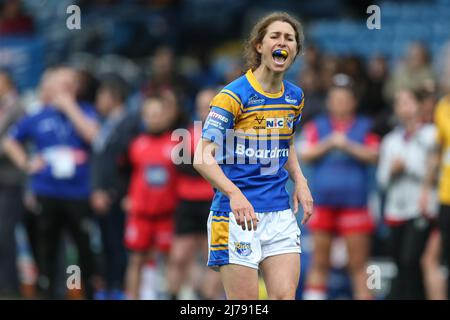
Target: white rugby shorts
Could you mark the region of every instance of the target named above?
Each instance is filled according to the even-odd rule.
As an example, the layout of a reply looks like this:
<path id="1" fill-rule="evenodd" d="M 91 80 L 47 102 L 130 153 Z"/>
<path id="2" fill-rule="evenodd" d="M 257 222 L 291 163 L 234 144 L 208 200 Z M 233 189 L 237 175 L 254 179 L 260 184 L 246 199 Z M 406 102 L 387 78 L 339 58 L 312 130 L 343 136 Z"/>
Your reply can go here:
<path id="1" fill-rule="evenodd" d="M 216 269 L 220 266 L 228 264 L 236 264 L 258 269 L 259 263 L 269 256 L 290 253 L 301 253 L 300 240 L 300 230 L 296 218 L 291 209 L 287 210 L 261 213 L 255 213 L 258 220 L 259 220 L 256 231 L 243 230 L 237 223 L 233 213 L 229 212 L 210 211 L 207 224 L 208 234 L 208 266 Z"/>

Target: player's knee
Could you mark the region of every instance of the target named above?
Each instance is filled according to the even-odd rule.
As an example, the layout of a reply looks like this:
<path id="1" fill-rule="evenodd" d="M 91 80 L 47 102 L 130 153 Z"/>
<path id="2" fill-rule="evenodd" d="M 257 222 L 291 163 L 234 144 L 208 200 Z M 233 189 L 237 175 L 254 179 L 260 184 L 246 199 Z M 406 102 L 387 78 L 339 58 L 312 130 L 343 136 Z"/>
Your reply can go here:
<path id="1" fill-rule="evenodd" d="M 177 251 L 170 254 L 170 260 L 169 260 L 171 264 L 177 267 L 185 267 L 189 264 L 190 260 L 190 257 L 188 253 L 181 251 Z"/>
<path id="2" fill-rule="evenodd" d="M 348 268 L 347 266 L 348 271 L 352 274 L 358 274 L 356 273 L 366 272 L 366 267 L 365 269 L 366 263 L 366 261 L 361 259 L 350 259 L 348 263 Z"/>
<path id="3" fill-rule="evenodd" d="M 257 300 L 259 297 L 259 293 L 257 288 L 243 287 L 239 287 L 241 288 L 235 288 L 226 290 L 226 295 L 228 300 Z"/>
<path id="4" fill-rule="evenodd" d="M 240 291 L 242 292 L 227 293 L 227 299 L 230 300 L 256 300 L 260 297 L 259 296 L 256 292 L 256 294 L 253 292 L 246 292 Z"/>
<path id="5" fill-rule="evenodd" d="M 129 257 L 128 262 L 128 266 L 131 268 L 139 268 L 144 264 L 145 260 L 145 255 L 144 255 L 140 253 L 132 253 Z"/>
<path id="6" fill-rule="evenodd" d="M 296 290 L 292 288 L 286 288 L 284 289 L 276 291 L 278 292 L 269 293 L 268 295 L 270 300 L 294 300 L 295 298 L 295 292 Z"/>

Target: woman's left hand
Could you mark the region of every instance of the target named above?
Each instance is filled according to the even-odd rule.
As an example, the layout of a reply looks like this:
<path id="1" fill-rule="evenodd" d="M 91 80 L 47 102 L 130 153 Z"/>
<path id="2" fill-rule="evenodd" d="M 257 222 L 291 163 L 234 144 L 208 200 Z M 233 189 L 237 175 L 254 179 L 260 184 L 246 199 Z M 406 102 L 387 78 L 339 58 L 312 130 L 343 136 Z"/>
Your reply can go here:
<path id="1" fill-rule="evenodd" d="M 295 189 L 293 195 L 294 214 L 298 213 L 298 204 L 300 203 L 302 206 L 304 214 L 301 223 L 304 224 L 309 220 L 313 213 L 313 200 L 306 180 L 295 183 Z"/>

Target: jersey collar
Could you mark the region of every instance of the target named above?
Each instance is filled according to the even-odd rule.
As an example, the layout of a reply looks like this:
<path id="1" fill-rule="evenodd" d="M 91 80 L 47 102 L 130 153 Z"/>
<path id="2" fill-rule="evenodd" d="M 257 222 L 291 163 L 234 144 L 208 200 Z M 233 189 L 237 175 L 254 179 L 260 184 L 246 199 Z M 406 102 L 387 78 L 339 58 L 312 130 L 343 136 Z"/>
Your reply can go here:
<path id="1" fill-rule="evenodd" d="M 279 98 L 283 96 L 284 92 L 284 84 L 282 81 L 282 87 L 280 92 L 276 93 L 268 93 L 264 91 L 259 82 L 258 82 L 251 69 L 249 69 L 246 74 L 246 77 L 252 87 L 259 93 L 269 98 Z"/>

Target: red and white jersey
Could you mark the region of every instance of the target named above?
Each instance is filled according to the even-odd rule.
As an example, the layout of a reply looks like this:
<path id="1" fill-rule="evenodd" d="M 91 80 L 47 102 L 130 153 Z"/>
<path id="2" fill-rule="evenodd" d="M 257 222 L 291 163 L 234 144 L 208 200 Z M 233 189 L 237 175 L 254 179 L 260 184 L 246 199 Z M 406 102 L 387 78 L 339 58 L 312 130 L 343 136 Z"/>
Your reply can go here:
<path id="1" fill-rule="evenodd" d="M 137 137 L 131 144 L 129 150 L 129 158 L 132 165 L 132 175 L 129 189 L 130 211 L 131 214 L 147 215 L 159 215 L 172 214 L 177 204 L 177 195 L 176 191 L 177 175 L 174 163 L 171 158 L 172 149 L 177 143 L 171 140 L 171 132 L 160 135 L 155 135 L 143 134 Z"/>

